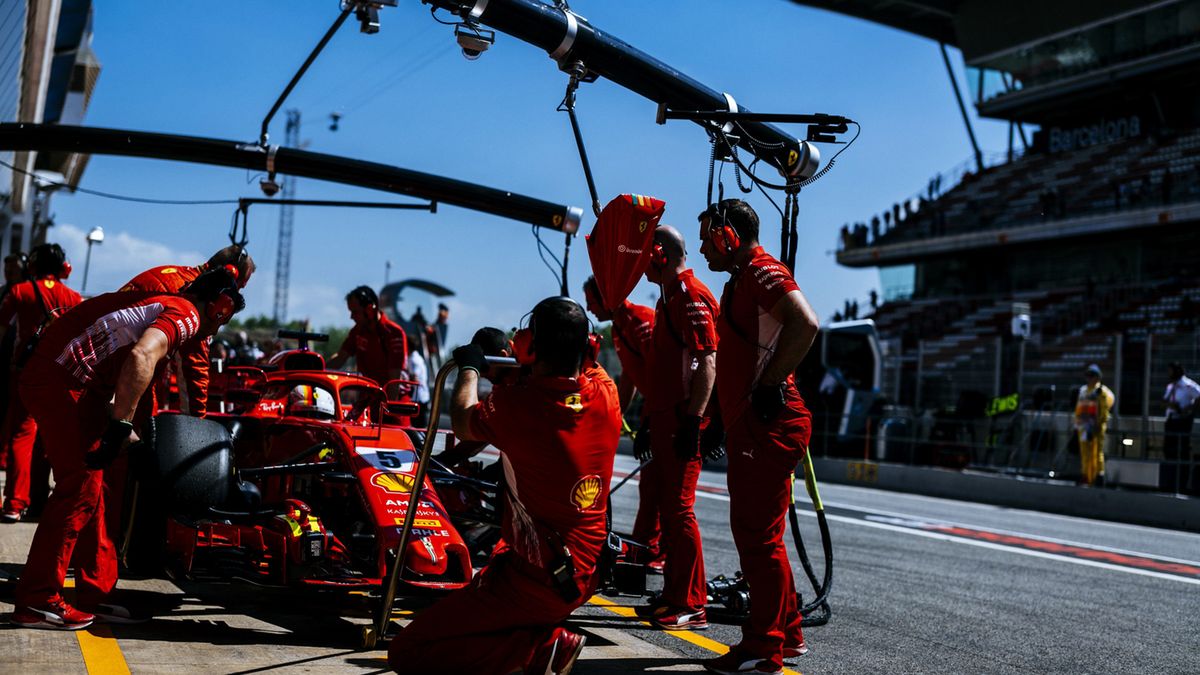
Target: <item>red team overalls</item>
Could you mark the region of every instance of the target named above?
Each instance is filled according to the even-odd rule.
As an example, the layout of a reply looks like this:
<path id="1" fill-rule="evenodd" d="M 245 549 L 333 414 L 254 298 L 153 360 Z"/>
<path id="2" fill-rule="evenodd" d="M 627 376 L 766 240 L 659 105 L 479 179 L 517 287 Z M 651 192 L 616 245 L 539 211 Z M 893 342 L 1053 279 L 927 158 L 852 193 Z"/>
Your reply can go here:
<path id="1" fill-rule="evenodd" d="M 48 472 L 44 467 L 39 471 L 34 468 L 47 465 L 43 456 L 35 456 L 34 448 L 38 430 L 37 424 L 24 405 L 17 390 L 18 373 L 14 370 L 10 375 L 9 407 L 4 425 L 4 452 L 8 459 L 7 478 L 5 488 L 5 511 L 20 512 L 29 506 L 30 498 L 31 475 L 38 474 L 41 482 L 45 483 Z M 24 346 L 49 316 L 55 318 L 81 302 L 81 296 L 52 274 L 37 279 L 16 284 L 0 305 L 0 325 L 9 325 L 15 315 L 17 336 L 13 355 L 18 358 L 23 352 Z"/>
<path id="2" fill-rule="evenodd" d="M 629 377 L 635 387 L 645 395 L 648 384 L 648 362 L 653 350 L 654 309 L 632 303 L 627 300 L 612 314 L 612 330 L 614 346 L 622 367 L 622 377 Z M 639 505 L 632 534 L 634 540 L 647 546 L 650 561 L 660 556 L 660 539 L 661 535 L 658 502 L 658 484 L 647 472 L 653 473 L 652 463 L 646 466 L 638 483 L 639 495 Z M 643 405 L 642 417 L 648 413 Z"/>
<path id="3" fill-rule="evenodd" d="M 85 302 L 50 326 L 20 376 L 19 391 L 30 413 L 39 424 L 46 455 L 52 465 L 56 483 L 36 531 L 25 566 L 16 589 L 17 606 L 41 607 L 59 598 L 68 566 L 74 566 L 78 601 L 84 607 L 98 605 L 113 588 L 117 579 L 117 555 L 104 523 L 103 471 L 88 469 L 84 463 L 85 454 L 96 449 L 110 421 L 109 407 L 121 368 L 132 347 L 148 328 L 154 327 L 167 335 L 169 355 L 197 334 L 200 318 L 193 304 L 181 296 L 132 292 L 104 294 Z"/>
<path id="4" fill-rule="evenodd" d="M 527 667 L 534 654 L 551 638 L 554 628 L 592 595 L 598 582 L 594 569 L 606 536 L 607 493 L 620 430 L 620 410 L 615 386 L 601 368 L 590 368 L 579 378 L 531 376 L 521 382 L 497 388 L 471 411 L 470 433 L 500 449 L 511 496 L 502 523 L 503 540 L 485 568 L 466 586 L 426 609 L 396 636 L 389 648 L 389 665 L 400 673 L 444 673 L 503 674 Z M 563 544 L 571 550 L 579 598 L 568 601 L 562 596 L 547 572 Z M 518 501 L 533 528 L 523 527 L 512 505 Z"/>
<path id="5" fill-rule="evenodd" d="M 785 266 L 758 246 L 744 269 L 734 275 L 724 289 L 719 324 L 720 344 L 717 361 L 717 393 L 727 433 L 728 480 L 732 533 L 752 595 L 749 620 L 744 624 L 741 651 L 782 668 L 782 648 L 802 644 L 803 638 L 792 570 L 783 541 L 787 509 L 791 496 L 793 470 L 807 451 L 811 432 L 811 416 L 790 375 L 787 380 L 787 406 L 769 423 L 762 422 L 750 405 L 751 394 L 779 340 L 782 325 L 768 313 L 780 299 L 798 287 Z"/>
<path id="6" fill-rule="evenodd" d="M 661 603 L 673 609 L 702 610 L 708 602 L 701 539 L 694 511 L 695 493 L 701 468 L 699 456 L 683 462 L 677 455 L 672 443 L 690 394 L 694 352 L 714 351 L 717 347 L 716 312 L 717 302 L 708 289 L 688 269 L 675 278 L 662 281 L 664 295 L 657 305 L 653 335 L 654 350 L 645 396 L 651 422 L 651 445 L 653 460 L 647 467 L 650 479 L 658 486 L 659 515 L 662 529 L 662 549 L 666 556 Z"/>
<path id="7" fill-rule="evenodd" d="M 340 350 L 348 356 L 355 356 L 357 372 L 373 380 L 382 386 L 395 377 L 395 371 L 404 369 L 407 362 L 407 337 L 403 328 L 380 313 L 377 323 L 372 327 L 356 325 L 350 330 Z"/>
<path id="8" fill-rule="evenodd" d="M 209 340 L 198 340 L 185 345 L 177 356 L 180 377 L 178 381 L 181 412 L 201 417 L 206 413 L 210 374 Z M 206 265 L 196 266 L 161 266 L 149 269 L 137 275 L 122 287 L 120 291 L 144 291 L 177 294 L 188 284 L 206 270 Z M 155 409 L 167 405 L 168 384 L 165 377 L 155 383 L 156 404 Z"/>

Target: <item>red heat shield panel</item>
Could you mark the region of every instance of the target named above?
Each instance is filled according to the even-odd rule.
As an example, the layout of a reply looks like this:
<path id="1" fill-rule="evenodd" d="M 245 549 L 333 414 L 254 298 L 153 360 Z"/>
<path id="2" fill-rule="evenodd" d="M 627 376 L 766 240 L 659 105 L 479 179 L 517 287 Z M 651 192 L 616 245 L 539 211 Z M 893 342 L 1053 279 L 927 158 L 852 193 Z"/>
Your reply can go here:
<path id="1" fill-rule="evenodd" d="M 654 231 L 665 210 L 665 202 L 649 196 L 622 193 L 611 201 L 603 209 L 590 235 L 586 237 L 589 256 L 604 305 L 610 311 L 621 305 L 639 281 L 649 263 L 649 251 Z"/>

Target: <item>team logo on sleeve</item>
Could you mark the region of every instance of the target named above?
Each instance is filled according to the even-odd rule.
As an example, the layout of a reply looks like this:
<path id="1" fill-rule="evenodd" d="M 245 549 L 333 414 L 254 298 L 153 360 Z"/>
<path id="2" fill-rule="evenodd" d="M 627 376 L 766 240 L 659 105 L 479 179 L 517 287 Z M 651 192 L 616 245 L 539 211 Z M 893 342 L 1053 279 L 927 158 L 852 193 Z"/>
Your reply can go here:
<path id="1" fill-rule="evenodd" d="M 412 492 L 414 484 L 414 478 L 405 474 L 391 473 L 377 473 L 371 480 L 372 484 L 390 493 L 397 494 L 406 494 Z"/>
<path id="2" fill-rule="evenodd" d="M 167 267 L 163 269 L 162 268 L 161 273 L 164 274 L 173 274 L 177 273 L 177 269 L 173 267 Z"/>
<path id="3" fill-rule="evenodd" d="M 583 407 L 581 394 L 575 393 L 567 396 L 563 402 L 564 406 L 577 413 L 582 411 Z"/>
<path id="4" fill-rule="evenodd" d="M 571 501 L 579 512 L 585 512 L 597 510 L 596 508 L 602 488 L 602 482 L 598 475 L 592 474 L 580 478 L 575 484 L 571 492 Z"/>

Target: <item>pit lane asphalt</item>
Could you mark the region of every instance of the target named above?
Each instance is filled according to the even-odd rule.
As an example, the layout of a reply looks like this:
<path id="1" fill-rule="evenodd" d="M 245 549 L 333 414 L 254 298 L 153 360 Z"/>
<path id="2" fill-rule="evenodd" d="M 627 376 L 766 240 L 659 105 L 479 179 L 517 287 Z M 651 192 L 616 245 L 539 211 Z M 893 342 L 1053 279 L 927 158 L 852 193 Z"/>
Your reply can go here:
<path id="1" fill-rule="evenodd" d="M 790 663 L 792 671 L 811 673 L 905 672 L 986 673 L 1063 672 L 1193 673 L 1200 670 L 1199 578 L 1070 559 L 1006 545 L 943 536 L 922 527 L 947 523 L 1140 555 L 1200 568 L 1200 535 L 1117 524 L 845 486 L 821 486 L 835 543 L 835 571 L 831 623 L 806 631 L 813 652 Z M 156 604 L 162 617 L 145 625 L 102 627 L 83 635 L 18 629 L 0 629 L 0 672 L 35 672 L 134 672 L 382 672 L 384 651 L 357 652 L 358 628 L 367 621 L 361 598 L 263 590 L 243 584 L 172 583 L 164 580 L 121 581 L 133 599 Z M 696 660 L 713 656 L 709 649 L 647 626 L 592 603 L 578 611 L 571 623 L 589 636 L 588 646 L 576 670 L 580 675 L 644 671 L 697 672 Z M 709 576 L 739 569 L 729 530 L 723 474 L 706 470 L 697 507 Z M 0 570 L 9 575 L 20 572 L 34 524 L 0 525 Z M 636 485 L 632 480 L 613 497 L 616 526 L 630 527 L 636 508 Z M 801 496 L 801 527 L 820 573 L 819 535 L 806 498 Z M 700 641 L 712 647 L 737 643 L 737 626 L 716 620 Z M 11 611 L 11 584 L 0 584 L 0 612 Z M 617 466 L 619 475 L 636 466 L 631 457 L 620 455 Z M 610 602 L 632 605 L 631 598 L 610 598 Z"/>

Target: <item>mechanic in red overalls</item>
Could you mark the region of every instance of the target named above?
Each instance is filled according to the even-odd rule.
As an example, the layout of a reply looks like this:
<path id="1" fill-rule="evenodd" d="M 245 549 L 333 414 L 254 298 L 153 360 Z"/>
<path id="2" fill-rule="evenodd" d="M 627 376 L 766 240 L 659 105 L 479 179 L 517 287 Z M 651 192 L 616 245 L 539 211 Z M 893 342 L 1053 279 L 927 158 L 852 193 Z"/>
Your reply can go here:
<path id="1" fill-rule="evenodd" d="M 666 555 L 663 591 L 656 601 L 640 609 L 655 625 L 668 630 L 699 630 L 708 628 L 705 611 L 707 593 L 701 537 L 694 511 L 695 493 L 701 468 L 699 441 L 715 379 L 715 352 L 718 342 L 716 326 L 717 302 L 707 287 L 686 266 L 686 251 L 682 235 L 670 226 L 660 225 L 654 233 L 650 264 L 646 272 L 647 279 L 660 285 L 662 295 L 656 307 L 652 353 L 644 407 L 648 411 L 655 478 L 659 486 L 658 500 L 662 533 L 662 549 Z"/>
<path id="2" fill-rule="evenodd" d="M 368 286 L 359 286 L 346 295 L 347 307 L 354 324 L 337 353 L 329 359 L 327 366 L 331 370 L 340 370 L 351 356 L 356 357 L 356 371 L 383 386 L 394 379 L 406 379 L 404 373 L 408 353 L 406 333 L 403 328 L 385 316 L 381 310 L 376 292 Z"/>
<path id="3" fill-rule="evenodd" d="M 120 291 L 150 291 L 164 293 L 179 293 L 180 289 L 206 271 L 232 265 L 238 276 L 238 283 L 241 288 L 245 287 L 256 268 L 254 261 L 242 246 L 230 245 L 216 252 L 204 263 L 198 266 L 160 266 L 143 271 L 121 287 Z M 177 368 L 179 386 L 180 412 L 202 417 L 206 414 L 210 374 L 209 340 L 190 342 L 177 356 Z M 166 405 L 167 378 L 163 378 L 156 394 L 160 405 Z"/>
<path id="4" fill-rule="evenodd" d="M 627 411 L 636 392 L 645 392 L 647 386 L 648 360 L 653 350 L 654 309 L 626 300 L 612 312 L 604 306 L 596 278 L 592 276 L 585 281 L 583 288 L 587 309 L 600 321 L 611 321 L 613 341 L 622 370 L 618 391 L 622 413 Z M 647 463 L 642 467 L 638 483 L 639 495 L 639 507 L 635 518 L 632 536 L 635 541 L 646 546 L 647 560 L 651 571 L 662 573 L 664 559 L 660 548 L 661 534 L 658 503 L 658 482 L 655 464 Z M 650 438 L 646 413 L 643 409 L 641 428 L 635 438 L 635 455 L 641 463 L 650 458 Z"/>
<path id="5" fill-rule="evenodd" d="M 489 442 L 500 450 L 507 485 L 501 541 L 487 566 L 469 584 L 423 611 L 390 643 L 389 663 L 397 672 L 503 674 L 521 670 L 528 673 L 568 673 L 582 649 L 584 637 L 557 626 L 593 594 L 599 581 L 596 566 L 606 538 L 607 493 L 620 431 L 620 413 L 615 384 L 594 362 L 595 352 L 582 306 L 567 297 L 542 300 L 532 311 L 528 328 L 513 338 L 519 360 L 533 365 L 530 375 L 513 384 L 496 388 L 480 402 L 477 392 L 481 372 L 488 372 L 481 348 L 472 344 L 459 348 L 452 354 L 459 367 L 451 411 L 454 432 L 461 439 Z"/>
<path id="6" fill-rule="evenodd" d="M 818 331 L 819 321 L 785 265 L 765 252 L 758 242 L 759 220 L 752 208 L 742 200 L 724 200 L 700 215 L 701 251 L 711 269 L 732 274 L 723 291 L 719 324 L 720 344 L 717 361 L 717 388 L 720 413 L 727 432 L 728 470 L 731 528 L 745 577 L 751 590 L 751 606 L 741 642 L 727 653 L 704 664 L 711 671 L 721 673 L 781 673 L 783 660 L 806 653 L 791 567 L 783 539 L 794 468 L 808 450 L 812 418 L 796 387 L 793 374 L 810 347 Z"/>
<path id="7" fill-rule="evenodd" d="M 37 246 L 31 251 L 29 266 L 33 278 L 13 286 L 0 305 L 0 337 L 16 316 L 14 362 L 21 358 L 35 332 L 81 302 L 81 296 L 62 281 L 70 274 L 70 266 L 63 250 L 58 244 L 48 243 Z M 22 401 L 16 386 L 19 367 L 15 363 L 10 375 L 9 405 L 4 425 L 4 454 L 8 457 L 2 519 L 6 522 L 19 522 L 29 504 L 32 478 L 36 473 L 41 484 L 37 487 L 45 494 L 48 475 L 45 458 L 33 450 L 39 428 Z"/>
<path id="8" fill-rule="evenodd" d="M 20 376 L 19 393 L 39 426 L 45 450 L 57 482 L 36 531 L 17 589 L 12 623 L 25 627 L 72 630 L 88 627 L 96 617 L 115 622 L 130 621 L 129 610 L 106 602 L 117 581 L 116 550 L 106 530 L 102 495 L 104 471 L 127 444 L 138 439 L 135 429 L 150 416 L 148 406 L 138 406 L 147 388 L 177 350 L 191 340 L 206 340 L 245 305 L 233 275 L 223 268 L 201 274 L 178 295 L 143 292 L 117 292 L 94 297 L 75 308 L 48 328 Z M 61 594 L 68 566 L 73 567 L 79 610 L 67 604 Z"/>

